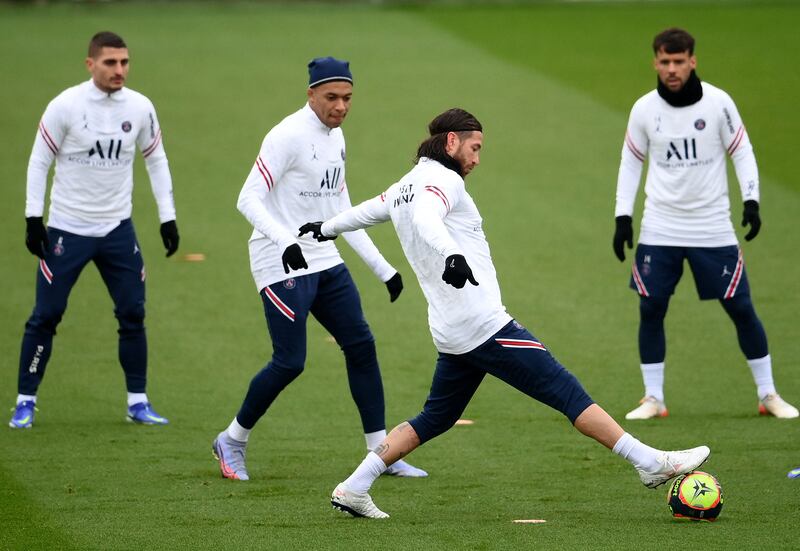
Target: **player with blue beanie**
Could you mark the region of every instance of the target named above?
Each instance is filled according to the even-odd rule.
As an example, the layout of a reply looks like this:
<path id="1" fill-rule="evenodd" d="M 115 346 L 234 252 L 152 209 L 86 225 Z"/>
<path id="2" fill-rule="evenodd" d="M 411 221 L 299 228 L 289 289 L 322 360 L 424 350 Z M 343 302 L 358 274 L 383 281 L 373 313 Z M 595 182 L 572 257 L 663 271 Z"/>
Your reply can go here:
<path id="1" fill-rule="evenodd" d="M 373 335 L 364 317 L 358 291 L 333 241 L 319 242 L 307 237 L 299 239 L 295 229 L 310 216 L 321 218 L 331 217 L 351 206 L 345 175 L 345 140 L 340 127 L 350 108 L 354 80 L 348 62 L 329 57 L 319 57 L 309 63 L 308 103 L 300 110 L 285 118 L 266 135 L 238 199 L 238 209 L 254 227 L 249 243 L 251 270 L 262 301 L 273 348 L 272 359 L 253 378 L 238 413 L 227 428 L 212 443 L 223 477 L 238 480 L 249 480 L 245 459 L 246 446 L 252 429 L 282 391 L 304 371 L 306 356 L 306 325 L 310 314 L 334 337 L 344 354 L 346 370 L 351 393 L 359 412 L 368 449 L 376 448 L 385 436 L 384 395 Z M 346 234 L 345 239 L 379 279 L 385 283 L 391 303 L 397 299 L 403 288 L 401 276 L 383 257 L 362 229 Z M 402 462 L 386 474 L 411 477 L 428 476 L 424 471 Z"/>

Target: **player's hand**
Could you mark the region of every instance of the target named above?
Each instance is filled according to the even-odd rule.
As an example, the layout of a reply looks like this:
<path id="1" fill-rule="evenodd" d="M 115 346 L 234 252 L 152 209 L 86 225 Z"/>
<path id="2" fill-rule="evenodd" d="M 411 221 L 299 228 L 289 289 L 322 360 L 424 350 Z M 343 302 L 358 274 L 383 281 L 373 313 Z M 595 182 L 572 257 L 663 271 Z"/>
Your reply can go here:
<path id="1" fill-rule="evenodd" d="M 316 222 L 310 222 L 303 225 L 299 228 L 299 232 L 298 236 L 302 236 L 307 233 L 312 233 L 312 238 L 320 242 L 336 239 L 339 236 L 328 237 L 322 234 L 321 227 L 323 223 L 321 220 Z"/>
<path id="2" fill-rule="evenodd" d="M 169 257 L 177 251 L 180 240 L 177 227 L 175 220 L 173 220 L 162 223 L 160 227 L 160 233 L 163 244 L 166 250 L 166 257 Z"/>
<path id="3" fill-rule="evenodd" d="M 390 302 L 394 302 L 398 298 L 401 293 L 403 289 L 403 284 L 401 275 L 397 271 L 389 280 L 385 282 L 390 298 Z"/>
<path id="4" fill-rule="evenodd" d="M 303 268 L 307 269 L 308 267 L 307 263 L 302 253 L 302 251 L 299 245 L 295 243 L 287 247 L 283 253 L 282 257 L 282 261 L 285 272 L 287 274 L 292 270 L 298 270 Z"/>
<path id="5" fill-rule="evenodd" d="M 480 285 L 473 276 L 472 271 L 463 255 L 457 254 L 446 257 L 445 265 L 445 269 L 442 275 L 442 280 L 446 283 L 458 289 L 463 288 L 468 280 L 474 286 Z"/>
<path id="6" fill-rule="evenodd" d="M 761 223 L 759 212 L 759 203 L 754 200 L 748 200 L 744 202 L 744 206 L 742 222 L 743 227 L 750 225 L 750 230 L 744 237 L 746 241 L 750 241 L 756 237 L 760 231 Z"/>
<path id="7" fill-rule="evenodd" d="M 25 243 L 28 250 L 34 255 L 40 258 L 44 259 L 47 249 L 49 246 L 49 241 L 42 217 L 28 217 L 26 220 L 26 226 Z"/>
<path id="8" fill-rule="evenodd" d="M 616 256 L 621 262 L 625 260 L 624 244 L 625 246 L 626 242 L 629 250 L 633 247 L 633 238 L 632 217 L 625 215 L 616 217 L 616 227 L 613 239 L 613 249 Z"/>

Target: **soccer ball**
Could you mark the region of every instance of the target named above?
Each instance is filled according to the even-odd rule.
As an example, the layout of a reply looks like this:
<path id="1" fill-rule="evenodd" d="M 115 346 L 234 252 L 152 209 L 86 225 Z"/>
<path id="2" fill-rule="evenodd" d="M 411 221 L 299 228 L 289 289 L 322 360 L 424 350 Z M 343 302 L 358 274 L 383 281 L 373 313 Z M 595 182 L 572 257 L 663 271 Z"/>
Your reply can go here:
<path id="1" fill-rule="evenodd" d="M 674 517 L 695 520 L 713 521 L 719 516 L 723 504 L 722 489 L 716 479 L 710 474 L 699 471 L 695 471 L 677 477 L 671 485 L 667 495 L 668 505 Z"/>

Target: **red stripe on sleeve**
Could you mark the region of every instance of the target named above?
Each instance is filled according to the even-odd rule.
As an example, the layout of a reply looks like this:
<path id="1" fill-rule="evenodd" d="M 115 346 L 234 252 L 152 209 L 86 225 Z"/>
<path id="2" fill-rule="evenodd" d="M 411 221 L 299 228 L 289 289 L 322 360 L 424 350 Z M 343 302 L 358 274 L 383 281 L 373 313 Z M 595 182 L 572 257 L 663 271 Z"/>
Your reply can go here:
<path id="1" fill-rule="evenodd" d="M 142 151 L 143 157 L 146 158 L 154 152 L 160 142 L 161 138 L 161 130 L 159 129 L 153 142 L 146 149 Z"/>
<path id="2" fill-rule="evenodd" d="M 40 133 L 47 146 L 51 150 L 54 155 L 58 153 L 58 148 L 43 123 L 44 122 L 40 122 L 39 129 L 40 129 Z"/>
<path id="3" fill-rule="evenodd" d="M 428 185 L 425 189 L 437 195 L 441 199 L 444 204 L 447 211 L 450 212 L 450 207 L 449 202 L 446 195 L 438 188 L 434 186 Z"/>

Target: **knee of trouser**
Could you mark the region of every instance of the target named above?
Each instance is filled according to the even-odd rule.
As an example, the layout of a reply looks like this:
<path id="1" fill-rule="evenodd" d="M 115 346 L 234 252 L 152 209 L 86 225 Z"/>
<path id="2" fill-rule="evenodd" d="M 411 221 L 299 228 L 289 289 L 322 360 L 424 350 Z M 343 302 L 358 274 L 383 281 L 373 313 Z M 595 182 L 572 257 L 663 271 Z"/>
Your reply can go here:
<path id="1" fill-rule="evenodd" d="M 114 311 L 119 323 L 121 330 L 133 331 L 143 329 L 145 314 L 144 302 L 139 302 L 137 303 L 118 308 Z"/>
<path id="2" fill-rule="evenodd" d="M 288 353 L 285 351 L 275 351 L 267 367 L 269 369 L 280 371 L 287 375 L 294 377 L 298 376 L 304 371 L 305 357 L 305 352 Z"/>
<path id="3" fill-rule="evenodd" d="M 377 354 L 374 339 L 370 337 L 369 339 L 353 344 L 343 345 L 342 350 L 345 356 L 348 365 L 356 366 L 377 363 Z"/>
<path id="4" fill-rule="evenodd" d="M 652 297 L 640 297 L 640 316 L 643 321 L 656 321 L 663 320 L 666 314 L 668 305 L 668 299 Z"/>
<path id="5" fill-rule="evenodd" d="M 726 311 L 734 321 L 748 321 L 757 318 L 751 299 L 749 295 L 740 295 L 723 301 L 723 305 Z"/>
<path id="6" fill-rule="evenodd" d="M 454 426 L 456 421 L 458 420 L 458 416 L 454 416 L 442 414 L 434 414 L 424 410 L 414 418 L 408 421 L 419 437 L 420 443 L 424 443 L 444 433 Z"/>
<path id="7" fill-rule="evenodd" d="M 31 316 L 26 324 L 26 328 L 31 329 L 38 329 L 54 333 L 57 326 L 61 320 L 66 307 L 62 306 L 49 304 L 47 305 L 41 305 L 37 304 Z"/>

